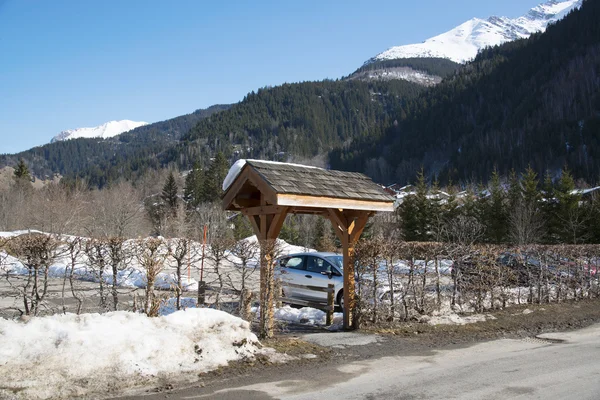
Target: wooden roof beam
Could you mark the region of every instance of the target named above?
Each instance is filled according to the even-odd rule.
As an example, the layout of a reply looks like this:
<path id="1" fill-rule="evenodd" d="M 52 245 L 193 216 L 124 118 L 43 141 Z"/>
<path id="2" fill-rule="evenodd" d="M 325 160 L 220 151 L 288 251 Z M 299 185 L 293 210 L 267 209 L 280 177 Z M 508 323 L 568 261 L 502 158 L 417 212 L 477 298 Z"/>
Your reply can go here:
<path id="1" fill-rule="evenodd" d="M 267 205 L 265 206 L 259 206 L 242 209 L 241 212 L 246 215 L 278 214 L 290 208 L 289 207 L 281 206 Z"/>
<path id="2" fill-rule="evenodd" d="M 392 202 L 345 199 L 330 197 L 325 197 L 305 195 L 283 194 L 277 194 L 276 205 L 306 208 L 337 209 L 385 212 L 394 211 L 394 206 Z"/>

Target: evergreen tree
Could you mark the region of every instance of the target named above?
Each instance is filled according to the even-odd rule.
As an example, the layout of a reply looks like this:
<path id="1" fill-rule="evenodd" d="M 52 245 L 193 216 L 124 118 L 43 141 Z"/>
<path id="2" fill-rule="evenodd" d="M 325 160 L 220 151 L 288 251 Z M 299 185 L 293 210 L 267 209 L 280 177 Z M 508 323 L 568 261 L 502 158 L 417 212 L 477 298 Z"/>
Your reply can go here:
<path id="1" fill-rule="evenodd" d="M 186 177 L 184 191 L 183 199 L 185 203 L 188 210 L 194 210 L 201 203 L 203 196 L 203 172 L 198 162 L 196 162 L 193 168 Z"/>
<path id="2" fill-rule="evenodd" d="M 168 216 L 177 217 L 178 195 L 178 188 L 173 172 L 170 172 L 164 185 L 162 190 L 161 197 Z"/>
<path id="3" fill-rule="evenodd" d="M 298 244 L 300 241 L 300 235 L 297 220 L 297 216 L 293 214 L 289 214 L 286 218 L 282 227 L 279 237 L 283 240 L 289 243 L 294 244 Z"/>
<path id="4" fill-rule="evenodd" d="M 561 176 L 555 188 L 556 206 L 556 221 L 559 228 L 557 233 L 560 243 L 577 243 L 583 234 L 585 218 L 583 211 L 579 206 L 581 195 L 575 191 L 575 182 L 569 170 L 565 167 L 562 171 Z"/>
<path id="5" fill-rule="evenodd" d="M 508 184 L 507 198 L 509 209 L 514 210 L 519 204 L 522 198 L 522 191 L 520 182 L 516 172 L 513 168 L 509 173 Z"/>
<path id="6" fill-rule="evenodd" d="M 543 218 L 545 231 L 544 240 L 547 243 L 554 243 L 558 241 L 557 234 L 560 224 L 556 221 L 557 203 L 555 195 L 554 184 L 551 173 L 548 169 L 544 176 L 544 180 L 542 185 L 541 200 L 541 214 Z"/>
<path id="7" fill-rule="evenodd" d="M 429 234 L 428 240 L 438 240 L 439 235 L 438 235 L 444 223 L 443 208 L 443 200 L 441 190 L 439 187 L 439 183 L 436 178 L 433 182 L 430 192 L 428 217 L 429 221 Z"/>
<path id="8" fill-rule="evenodd" d="M 457 196 L 457 190 L 455 186 L 450 182 L 447 189 L 449 197 L 446 202 L 442 204 L 442 213 L 444 221 L 447 222 L 451 220 L 457 216 L 459 212 L 459 206 Z"/>
<path id="9" fill-rule="evenodd" d="M 471 186 L 467 187 L 463 202 L 463 206 L 461 209 L 461 215 L 477 219 L 479 221 L 480 214 L 478 204 L 478 197 L 476 194 L 475 188 L 471 185 Z"/>
<path id="10" fill-rule="evenodd" d="M 487 237 L 490 242 L 495 243 L 501 243 L 505 241 L 507 237 L 508 223 L 508 213 L 506 207 L 505 192 L 502 187 L 498 170 L 494 168 L 489 185 L 489 196 L 487 206 L 484 211 L 484 221 L 487 228 Z"/>
<path id="11" fill-rule="evenodd" d="M 416 199 L 416 195 L 406 195 L 397 210 L 400 220 L 402 236 L 405 241 L 414 241 L 419 240 L 419 224 L 418 211 Z"/>
<path id="12" fill-rule="evenodd" d="M 588 243 L 600 243 L 600 196 L 594 195 L 590 202 L 586 202 L 587 214 L 589 217 L 586 224 L 586 230 L 589 235 L 587 239 Z"/>
<path id="13" fill-rule="evenodd" d="M 22 158 L 20 158 L 16 167 L 15 166 L 14 175 L 15 179 L 29 181 L 31 178 L 29 170 L 27 166 Z"/>
<path id="14" fill-rule="evenodd" d="M 430 202 L 428 198 L 428 189 L 424 174 L 423 168 L 417 173 L 417 180 L 415 198 L 417 224 L 416 239 L 418 241 L 427 241 L 429 238 L 431 223 L 431 211 Z"/>
<path id="15" fill-rule="evenodd" d="M 239 240 L 255 235 L 251 225 L 250 221 L 240 212 L 233 220 L 234 226 L 234 232 L 233 232 L 235 240 Z"/>
<path id="16" fill-rule="evenodd" d="M 529 166 L 523 176 L 522 181 L 522 195 L 523 199 L 527 205 L 537 208 L 537 204 L 541 198 L 541 194 L 538 189 L 539 180 L 537 179 L 537 175 L 533 169 Z"/>
<path id="17" fill-rule="evenodd" d="M 229 169 L 229 164 L 226 158 L 222 152 L 218 152 L 214 159 L 212 161 L 205 175 L 203 185 L 203 201 L 207 202 L 211 202 L 219 200 L 223 192 L 221 187 Z"/>
<path id="18" fill-rule="evenodd" d="M 314 240 L 313 247 L 319 251 L 336 251 L 336 240 L 337 236 L 332 231 L 332 227 L 330 222 L 324 218 L 319 217 L 316 222 L 315 227 L 315 236 Z"/>

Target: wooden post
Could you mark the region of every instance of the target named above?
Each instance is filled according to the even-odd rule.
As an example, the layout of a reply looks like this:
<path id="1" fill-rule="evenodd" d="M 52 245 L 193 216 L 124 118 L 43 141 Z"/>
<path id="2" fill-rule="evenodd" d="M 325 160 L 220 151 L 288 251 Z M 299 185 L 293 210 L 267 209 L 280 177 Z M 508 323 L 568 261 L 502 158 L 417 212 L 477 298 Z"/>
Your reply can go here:
<path id="1" fill-rule="evenodd" d="M 275 304 L 277 308 L 281 308 L 283 304 L 282 305 L 282 300 L 281 300 L 283 296 L 282 293 L 283 293 L 282 288 L 281 280 L 277 280 L 276 282 L 275 280 Z"/>
<path id="2" fill-rule="evenodd" d="M 260 308 L 259 331 L 259 336 L 262 338 L 269 338 L 273 336 L 274 330 L 273 332 L 274 323 L 273 319 L 274 291 L 274 281 L 272 261 L 272 244 L 267 240 L 260 240 L 260 262 L 261 266 L 260 297 Z"/>
<path id="3" fill-rule="evenodd" d="M 366 225 L 371 213 L 367 211 L 350 212 L 338 209 L 328 209 L 329 218 L 334 226 L 334 230 L 342 243 L 343 265 L 343 279 L 344 287 L 343 291 L 344 315 L 343 319 L 344 325 L 344 329 L 349 330 L 357 329 L 357 321 L 354 320 L 355 306 L 355 279 L 354 256 L 354 247 Z"/>
<path id="4" fill-rule="evenodd" d="M 245 320 L 250 321 L 251 314 L 252 298 L 253 294 L 252 293 L 249 289 L 245 288 L 244 288 L 241 295 L 242 299 L 242 318 Z"/>
<path id="5" fill-rule="evenodd" d="M 204 306 L 206 303 L 205 295 L 206 289 L 206 285 L 204 281 L 200 281 L 198 284 L 198 288 L 197 305 L 200 306 Z"/>
<path id="6" fill-rule="evenodd" d="M 335 286 L 332 284 L 328 284 L 327 302 L 329 309 L 327 310 L 326 319 L 326 325 L 328 326 L 332 325 L 333 321 L 334 308 Z"/>
<path id="7" fill-rule="evenodd" d="M 273 336 L 274 318 L 274 312 L 273 308 L 276 295 L 275 291 L 273 259 L 276 241 L 288 211 L 290 207 L 282 207 L 277 214 L 268 214 L 248 215 L 260 245 L 260 305 L 259 336 L 262 338 L 268 338 Z M 261 194 L 261 206 L 268 210 L 266 202 Z"/>

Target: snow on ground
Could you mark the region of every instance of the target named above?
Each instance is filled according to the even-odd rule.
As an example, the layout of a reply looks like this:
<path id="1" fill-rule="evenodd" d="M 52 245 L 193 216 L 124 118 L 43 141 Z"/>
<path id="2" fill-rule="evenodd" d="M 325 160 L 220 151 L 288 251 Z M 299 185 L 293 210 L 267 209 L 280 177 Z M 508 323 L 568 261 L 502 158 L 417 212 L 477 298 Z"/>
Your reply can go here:
<path id="1" fill-rule="evenodd" d="M 132 263 L 123 269 L 118 271 L 116 280 L 119 287 L 140 288 L 145 288 L 147 282 L 145 273 L 142 268 L 134 263 Z M 0 273 L 14 275 L 27 275 L 29 271 L 17 258 L 8 255 L 4 252 L 0 252 L 0 261 L 3 260 L 0 265 Z M 99 271 L 86 264 L 86 259 L 85 255 L 80 255 L 79 260 L 74 269 L 74 275 L 76 279 L 95 282 L 99 282 Z M 70 266 L 66 256 L 60 257 L 49 267 L 49 277 L 54 278 L 62 278 L 70 273 Z M 166 290 L 173 288 L 177 280 L 174 273 L 163 272 L 158 275 L 155 284 L 155 288 Z M 194 277 L 189 279 L 185 274 L 182 277 L 182 286 L 184 291 L 193 291 L 197 290 L 198 284 Z M 103 273 L 103 279 L 105 283 L 112 284 L 113 278 L 112 271 L 107 267 Z"/>
<path id="2" fill-rule="evenodd" d="M 274 315 L 277 320 L 295 323 L 324 326 L 326 322 L 326 314 L 324 311 L 308 307 L 305 307 L 298 309 L 287 305 L 280 308 L 276 309 Z M 339 323 L 343 317 L 343 313 L 334 313 L 334 324 Z"/>
<path id="3" fill-rule="evenodd" d="M 176 298 L 170 298 L 161 304 L 159 311 L 159 314 L 163 316 L 169 315 L 173 313 L 177 312 L 176 303 Z M 185 297 L 181 297 L 181 305 L 182 309 L 196 308 L 197 302 L 197 298 Z"/>
<path id="4" fill-rule="evenodd" d="M 431 316 L 424 316 L 420 318 L 420 322 L 426 323 L 430 325 L 463 325 L 473 323 L 482 322 L 488 320 L 493 320 L 497 318 L 490 314 L 474 314 L 462 316 L 455 313 L 449 312 L 451 313 L 440 313 L 442 314 L 435 313 Z"/>
<path id="5" fill-rule="evenodd" d="M 135 258 L 131 257 L 117 274 L 116 281 L 120 287 L 141 288 L 146 288 L 146 274 Z M 91 267 L 86 256 L 82 251 L 77 257 L 74 273 L 75 278 L 88 281 L 98 282 L 100 278 L 99 270 Z M 0 252 L 0 274 L 28 275 L 28 269 L 17 259 L 8 255 L 4 252 Z M 70 273 L 71 265 L 68 253 L 59 251 L 60 254 L 49 268 L 49 276 L 55 278 L 61 278 Z M 163 272 L 159 273 L 155 283 L 156 288 L 166 290 L 172 289 L 176 283 L 176 274 L 167 261 Z M 290 244 L 281 239 L 277 239 L 277 254 L 281 256 L 293 253 L 304 252 L 313 252 L 317 250 Z M 255 256 L 249 260 L 246 266 L 252 268 L 259 266 L 259 247 L 256 235 L 243 239 L 237 243 L 246 242 L 255 246 Z M 197 279 L 188 276 L 187 266 L 182 275 L 182 285 L 184 291 L 196 291 L 198 287 Z M 234 255 L 235 251 L 227 251 L 223 268 L 234 269 L 242 265 L 241 259 Z M 195 276 L 201 261 L 201 243 L 194 242 L 192 246 L 193 259 L 192 265 Z M 205 253 L 206 257 L 204 279 L 210 281 L 212 271 L 212 263 L 210 259 L 210 245 L 206 245 Z M 37 231 L 15 231 L 13 232 L 0 232 L 0 238 L 8 238 L 30 233 L 45 233 Z M 112 284 L 113 278 L 111 269 L 107 266 L 103 272 L 103 280 L 108 284 Z M 125 244 L 125 248 L 131 249 L 135 244 L 135 240 L 128 240 Z M 66 241 L 75 239 L 75 237 L 62 235 L 59 239 Z M 179 239 L 168 239 L 172 241 Z M 81 238 L 85 241 L 89 239 Z"/>
<path id="6" fill-rule="evenodd" d="M 83 396 L 90 393 L 104 393 L 112 388 L 122 389 L 128 385 L 143 384 L 158 378 L 176 378 L 180 374 L 192 372 L 193 376 L 225 365 L 230 361 L 250 358 L 257 353 L 259 344 L 256 336 L 251 332 L 249 323 L 224 312 L 208 309 L 189 309 L 158 318 L 149 318 L 142 314 L 127 312 L 115 312 L 104 314 L 84 314 L 79 316 L 72 314 L 33 318 L 25 323 L 0 318 L 0 398 L 15 398 L 40 399 Z"/>
<path id="7" fill-rule="evenodd" d="M 280 308 L 275 308 L 274 313 L 274 318 L 279 321 L 291 323 L 311 325 L 322 326 L 326 325 L 326 314 L 324 311 L 317 309 L 308 307 L 298 308 L 294 308 L 288 305 L 286 305 Z M 342 323 L 343 313 L 334 313 L 333 321 L 333 325 L 338 325 Z M 260 307 L 252 307 L 252 312 L 258 316 L 260 312 Z"/>

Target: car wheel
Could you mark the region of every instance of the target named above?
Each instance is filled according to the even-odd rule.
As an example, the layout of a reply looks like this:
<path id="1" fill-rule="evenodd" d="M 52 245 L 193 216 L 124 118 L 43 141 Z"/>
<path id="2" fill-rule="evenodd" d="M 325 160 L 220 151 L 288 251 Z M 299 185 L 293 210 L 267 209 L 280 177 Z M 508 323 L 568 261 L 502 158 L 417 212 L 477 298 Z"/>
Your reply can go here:
<path id="1" fill-rule="evenodd" d="M 343 312 L 344 309 L 344 301 L 343 290 L 340 290 L 337 297 L 337 303 L 339 307 Z"/>

